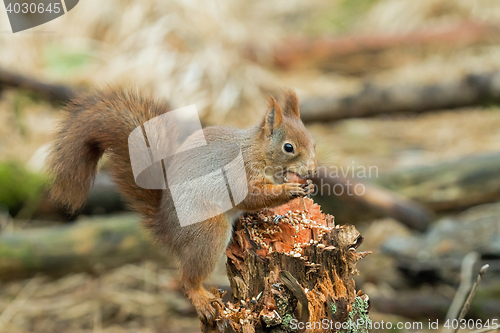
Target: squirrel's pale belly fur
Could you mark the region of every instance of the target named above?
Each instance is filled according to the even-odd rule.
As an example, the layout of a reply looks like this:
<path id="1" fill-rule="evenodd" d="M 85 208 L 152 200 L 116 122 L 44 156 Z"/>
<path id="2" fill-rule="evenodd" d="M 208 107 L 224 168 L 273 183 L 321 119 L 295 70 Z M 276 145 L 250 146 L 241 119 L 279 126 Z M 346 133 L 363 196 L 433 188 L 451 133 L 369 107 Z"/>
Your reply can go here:
<path id="1" fill-rule="evenodd" d="M 132 172 L 128 147 L 128 135 L 137 127 L 149 120 L 169 111 L 169 106 L 142 94 L 121 89 L 114 89 L 79 95 L 68 104 L 66 117 L 62 120 L 50 155 L 49 166 L 55 178 L 51 194 L 53 198 L 73 210 L 80 208 L 84 202 L 95 175 L 98 161 L 105 152 L 109 152 L 111 175 L 132 209 L 142 214 L 144 226 L 149 229 L 157 242 L 171 249 L 179 259 L 184 291 L 195 307 L 201 319 L 210 323 L 214 322 L 215 311 L 211 303 L 213 297 L 201 284 L 212 272 L 231 238 L 233 222 L 245 211 L 254 211 L 283 204 L 294 198 L 306 195 L 314 190 L 313 184 L 283 183 L 283 177 L 276 176 L 275 171 L 285 170 L 304 178 L 310 177 L 317 167 L 314 152 L 314 141 L 300 120 L 297 98 L 292 91 L 285 92 L 283 101 L 280 105 L 270 96 L 267 113 L 260 123 L 248 129 L 240 129 L 218 126 L 202 129 L 207 142 L 220 142 L 235 143 L 240 147 L 245 165 L 249 193 L 243 201 L 230 210 L 201 222 L 181 227 L 176 216 L 175 207 L 169 190 L 145 190 L 136 185 Z M 211 199 L 198 193 L 193 193 L 193 199 L 199 209 L 203 209 L 210 213 L 214 208 Z M 200 161 L 191 163 L 209 163 L 201 157 Z"/>

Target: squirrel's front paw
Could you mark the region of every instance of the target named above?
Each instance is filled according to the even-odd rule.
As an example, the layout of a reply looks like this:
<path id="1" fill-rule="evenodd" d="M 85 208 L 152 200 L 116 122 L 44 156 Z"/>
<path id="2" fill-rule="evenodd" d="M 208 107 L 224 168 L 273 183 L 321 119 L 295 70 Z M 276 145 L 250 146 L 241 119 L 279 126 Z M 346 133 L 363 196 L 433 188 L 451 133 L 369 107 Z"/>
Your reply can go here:
<path id="1" fill-rule="evenodd" d="M 285 190 L 288 195 L 293 198 L 305 196 L 314 192 L 315 186 L 313 183 L 308 180 L 306 184 L 294 183 L 288 183 L 284 184 L 285 186 Z"/>
<path id="2" fill-rule="evenodd" d="M 307 180 L 306 184 L 304 184 L 302 185 L 306 193 L 306 195 L 310 195 L 310 194 L 314 193 L 316 188 L 314 183 L 311 182 L 313 181 Z"/>

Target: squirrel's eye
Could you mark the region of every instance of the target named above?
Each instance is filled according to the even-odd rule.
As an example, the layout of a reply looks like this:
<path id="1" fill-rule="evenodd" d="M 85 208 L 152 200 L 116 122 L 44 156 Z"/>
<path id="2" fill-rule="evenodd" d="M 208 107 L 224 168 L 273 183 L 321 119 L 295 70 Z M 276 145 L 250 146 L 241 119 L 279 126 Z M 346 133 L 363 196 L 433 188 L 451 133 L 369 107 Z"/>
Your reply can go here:
<path id="1" fill-rule="evenodd" d="M 283 147 L 285 151 L 285 152 L 289 153 L 293 153 L 294 152 L 294 148 L 293 148 L 292 144 L 288 143 L 285 143 Z"/>

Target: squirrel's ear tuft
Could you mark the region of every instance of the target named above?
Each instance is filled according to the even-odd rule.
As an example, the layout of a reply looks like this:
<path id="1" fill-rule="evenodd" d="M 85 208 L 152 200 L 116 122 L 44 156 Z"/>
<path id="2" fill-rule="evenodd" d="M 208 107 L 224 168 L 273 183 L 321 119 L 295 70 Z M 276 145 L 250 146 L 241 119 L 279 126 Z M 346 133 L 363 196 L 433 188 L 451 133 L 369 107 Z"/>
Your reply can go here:
<path id="1" fill-rule="evenodd" d="M 283 117 L 282 111 L 277 102 L 275 98 L 269 95 L 268 102 L 268 110 L 264 119 L 263 124 L 263 128 L 270 136 L 274 129 L 281 125 Z"/>
<path id="2" fill-rule="evenodd" d="M 284 110 L 285 114 L 286 114 L 290 116 L 294 116 L 300 118 L 299 105 L 298 99 L 295 92 L 292 90 L 286 90 L 284 93 L 284 103 L 285 101 Z"/>

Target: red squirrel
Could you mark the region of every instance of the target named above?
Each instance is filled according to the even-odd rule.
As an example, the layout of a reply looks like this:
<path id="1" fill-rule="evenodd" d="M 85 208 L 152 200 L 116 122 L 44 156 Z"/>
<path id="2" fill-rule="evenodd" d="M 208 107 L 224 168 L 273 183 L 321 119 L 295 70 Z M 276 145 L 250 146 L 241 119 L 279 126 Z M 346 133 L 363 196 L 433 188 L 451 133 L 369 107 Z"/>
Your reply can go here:
<path id="1" fill-rule="evenodd" d="M 202 282 L 210 276 L 229 242 L 234 221 L 243 213 L 281 205 L 295 198 L 305 196 L 314 191 L 314 185 L 307 180 L 317 169 L 314 141 L 300 119 L 298 100 L 294 91 L 285 91 L 281 104 L 269 95 L 268 109 L 262 121 L 247 130 L 218 126 L 204 128 L 203 133 L 207 141 L 229 142 L 238 144 L 243 155 L 248 187 L 248 195 L 231 210 L 200 222 L 181 227 L 175 216 L 175 208 L 168 190 L 152 190 L 139 187 L 134 180 L 128 146 L 128 137 L 133 130 L 148 121 L 169 111 L 169 105 L 137 92 L 122 89 L 111 89 L 81 94 L 68 103 L 65 116 L 61 122 L 49 155 L 48 166 L 54 177 L 51 197 L 74 212 L 82 207 L 94 179 L 98 161 L 105 152 L 109 154 L 111 175 L 119 190 L 133 210 L 141 214 L 143 218 L 142 223 L 151 233 L 157 242 L 169 249 L 178 257 L 182 276 L 181 283 L 185 294 L 195 307 L 198 315 L 202 321 L 213 324 L 215 319 L 215 310 L 211 303 L 215 297 L 202 286 Z M 194 198 L 201 206 L 209 200 L 204 197 Z"/>

